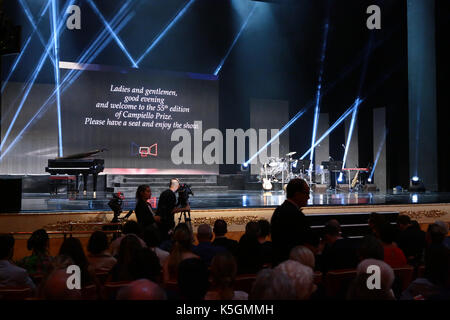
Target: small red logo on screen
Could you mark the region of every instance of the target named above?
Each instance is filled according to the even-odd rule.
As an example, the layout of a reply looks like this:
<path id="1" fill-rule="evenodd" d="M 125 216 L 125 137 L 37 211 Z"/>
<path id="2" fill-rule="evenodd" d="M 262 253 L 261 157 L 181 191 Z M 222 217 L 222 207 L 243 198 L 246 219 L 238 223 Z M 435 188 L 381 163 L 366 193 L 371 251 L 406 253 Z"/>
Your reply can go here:
<path id="1" fill-rule="evenodd" d="M 154 156 L 155 158 L 158 154 L 157 146 L 158 147 L 157 143 L 154 144 L 148 147 L 140 147 L 139 150 L 139 155 L 143 158 L 145 158 L 149 156 Z"/>

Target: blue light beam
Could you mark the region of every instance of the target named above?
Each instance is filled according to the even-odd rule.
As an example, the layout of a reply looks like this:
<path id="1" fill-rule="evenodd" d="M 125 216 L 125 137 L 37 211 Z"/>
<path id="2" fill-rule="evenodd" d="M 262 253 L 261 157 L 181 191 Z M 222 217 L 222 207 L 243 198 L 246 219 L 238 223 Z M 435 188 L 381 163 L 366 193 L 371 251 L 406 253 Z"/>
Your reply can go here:
<path id="1" fill-rule="evenodd" d="M 321 54 L 321 65 L 319 74 L 319 78 L 316 99 L 316 103 L 314 115 L 313 130 L 311 142 L 310 165 L 310 170 L 312 169 L 313 165 L 314 153 L 314 149 L 315 151 L 314 145 L 317 133 L 317 130 L 320 112 L 321 92 L 324 67 L 328 37 L 329 26 L 328 21 L 325 25 L 323 44 Z"/>
<path id="2" fill-rule="evenodd" d="M 30 78 L 26 83 L 28 84 L 27 88 L 22 99 L 10 124 L 0 145 L 0 151 L 2 151 L 5 144 L 15 122 L 22 109 L 24 104 L 27 99 L 30 92 L 36 80 L 38 75 L 42 68 L 49 54 L 49 49 L 53 46 L 54 38 L 53 36 L 48 42 L 45 48 L 44 52 L 41 56 L 36 68 L 33 72 Z M 60 23 L 55 30 L 60 34 L 64 19 L 62 19 Z M 66 12 L 67 8 L 72 5 L 75 0 L 70 0 L 65 8 L 63 12 Z"/>
<path id="3" fill-rule="evenodd" d="M 161 41 L 168 32 L 181 18 L 195 1 L 196 0 L 190 0 L 175 16 L 167 26 L 160 32 L 158 36 L 155 37 L 151 44 L 144 52 L 139 58 L 137 61 L 138 66 L 144 58 L 149 54 L 151 50 L 153 50 L 156 45 Z"/>
<path id="4" fill-rule="evenodd" d="M 92 0 L 88 0 L 88 2 L 95 12 L 99 17 L 100 18 L 107 29 L 112 36 L 123 52 L 125 54 L 132 64 L 133 68 L 138 68 L 138 64 L 137 63 L 130 54 L 126 48 L 122 41 L 117 34 L 111 27 L 107 20 L 104 17 Z"/>
<path id="5" fill-rule="evenodd" d="M 344 153 L 342 169 L 345 168 L 346 163 L 348 154 L 354 129 L 356 122 L 357 115 L 359 107 L 359 106 L 361 102 L 360 98 L 358 97 L 355 102 L 355 105 L 352 114 L 351 122 L 348 134 Z M 343 173 L 341 171 L 339 177 L 338 181 L 342 181 L 342 177 Z"/>
<path id="6" fill-rule="evenodd" d="M 39 31 L 38 26 L 38 24 L 34 22 L 33 16 L 28 6 L 27 5 L 24 1 L 25 0 L 18 0 L 21 5 L 33 29 L 33 31 L 37 31 L 36 32 L 40 41 L 45 49 L 46 43 L 42 35 Z M 49 51 L 49 56 L 53 65 L 55 65 L 55 61 L 53 57 Z M 51 1 L 49 1 L 45 7 L 47 7 Z"/>
<path id="7" fill-rule="evenodd" d="M 61 112 L 60 90 L 59 89 L 60 81 L 59 58 L 59 36 L 57 28 L 57 7 L 56 0 L 52 0 L 51 18 L 51 22 L 53 34 L 53 51 L 55 64 L 54 65 L 55 80 L 57 107 L 58 134 L 59 157 L 63 157 L 62 133 Z"/>
<path id="8" fill-rule="evenodd" d="M 230 54 L 241 35 L 244 30 L 246 27 L 250 19 L 253 14 L 256 7 L 256 4 L 254 4 L 250 12 L 245 21 L 241 27 L 239 31 L 235 37 L 231 45 L 217 67 L 216 68 L 213 75 L 217 76 L 225 63 L 225 62 Z"/>
<path id="9" fill-rule="evenodd" d="M 346 110 L 336 122 L 319 138 L 315 143 L 313 147 L 315 148 L 338 126 L 352 113 L 354 109 L 356 104 L 354 103 L 350 108 Z M 309 150 L 304 153 L 300 159 L 303 160 L 312 150 L 312 146 Z"/>
<path id="10" fill-rule="evenodd" d="M 388 131 L 389 130 L 385 130 L 382 141 L 381 142 L 378 148 L 376 158 L 369 177 L 370 181 L 372 181 L 375 170 L 385 143 Z"/>
<path id="11" fill-rule="evenodd" d="M 278 133 L 274 136 L 261 148 L 251 157 L 250 156 L 249 160 L 244 163 L 244 166 L 248 166 L 251 162 L 254 159 L 264 150 L 271 144 L 286 130 L 296 121 L 306 112 L 308 108 L 304 108 L 299 112 L 286 124 L 282 127 Z"/>
<path id="12" fill-rule="evenodd" d="M 9 73 L 2 84 L 1 93 L 3 93 L 11 77 L 22 58 L 28 47 L 28 46 L 31 42 L 32 38 L 37 31 L 35 28 L 30 34 L 24 44 L 19 54 L 16 58 L 13 64 Z M 40 13 L 40 16 L 38 20 L 37 25 L 39 25 L 39 24 L 48 8 L 49 8 L 50 2 L 49 0 L 46 5 L 45 5 Z"/>

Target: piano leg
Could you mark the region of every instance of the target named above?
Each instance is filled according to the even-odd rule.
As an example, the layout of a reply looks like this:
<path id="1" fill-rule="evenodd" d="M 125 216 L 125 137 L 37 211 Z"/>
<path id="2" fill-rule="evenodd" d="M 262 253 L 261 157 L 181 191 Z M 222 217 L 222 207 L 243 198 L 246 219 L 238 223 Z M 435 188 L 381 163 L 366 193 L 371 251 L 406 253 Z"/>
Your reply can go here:
<path id="1" fill-rule="evenodd" d="M 83 193 L 86 197 L 87 193 L 87 184 L 88 174 L 83 173 Z"/>
<path id="2" fill-rule="evenodd" d="M 97 179 L 98 175 L 99 174 L 95 173 L 93 175 L 93 198 L 96 199 L 96 195 Z"/>

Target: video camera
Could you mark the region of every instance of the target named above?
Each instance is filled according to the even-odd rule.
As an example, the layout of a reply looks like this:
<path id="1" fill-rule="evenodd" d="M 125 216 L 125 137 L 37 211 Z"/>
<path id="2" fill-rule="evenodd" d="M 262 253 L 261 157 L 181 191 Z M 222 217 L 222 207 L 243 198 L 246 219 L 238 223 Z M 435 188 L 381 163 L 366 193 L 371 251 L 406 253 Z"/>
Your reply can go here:
<path id="1" fill-rule="evenodd" d="M 178 195 L 178 199 L 177 206 L 178 206 L 182 208 L 187 207 L 189 204 L 189 195 L 194 195 L 191 189 L 190 185 L 184 184 L 180 184 L 178 190 L 177 189 Z"/>
<path id="2" fill-rule="evenodd" d="M 122 213 L 122 207 L 124 196 L 121 192 L 120 192 L 113 194 L 113 198 L 108 202 L 108 206 L 110 207 L 114 214 L 114 216 L 111 222 L 111 223 L 115 223 L 119 222 L 119 219 L 126 219 L 131 215 L 133 211 L 132 210 L 126 215 L 122 218 L 119 218 L 121 213 Z"/>

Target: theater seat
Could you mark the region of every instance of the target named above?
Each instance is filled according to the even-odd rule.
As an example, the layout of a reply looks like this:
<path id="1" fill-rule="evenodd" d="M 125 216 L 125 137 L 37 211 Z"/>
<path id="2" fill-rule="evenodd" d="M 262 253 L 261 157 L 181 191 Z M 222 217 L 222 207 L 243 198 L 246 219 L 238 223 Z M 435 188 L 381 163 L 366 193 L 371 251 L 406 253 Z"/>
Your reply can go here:
<path id="1" fill-rule="evenodd" d="M 328 272 L 325 277 L 325 285 L 326 295 L 331 298 L 344 299 L 348 290 L 349 286 L 351 282 L 356 276 L 356 269 L 342 269 L 340 270 L 333 270 Z"/>
<path id="2" fill-rule="evenodd" d="M 0 300 L 24 300 L 28 298 L 31 298 L 33 294 L 31 288 L 27 287 L 3 287 L 1 288 L 0 289 Z"/>
<path id="3" fill-rule="evenodd" d="M 99 298 L 98 293 L 97 286 L 93 284 L 85 286 L 81 289 L 82 299 L 85 300 L 96 300 Z"/>
<path id="4" fill-rule="evenodd" d="M 400 281 L 400 286 L 402 291 L 406 290 L 410 284 L 412 280 L 414 272 L 414 267 L 408 265 L 406 266 L 397 268 L 393 268 L 394 273 L 396 278 Z"/>
<path id="5" fill-rule="evenodd" d="M 256 279 L 256 274 L 243 274 L 237 276 L 233 287 L 235 291 L 243 291 L 247 293 L 250 293 L 254 282 Z"/>
<path id="6" fill-rule="evenodd" d="M 109 272 L 97 272 L 95 275 L 99 282 L 103 285 L 106 281 L 109 275 Z"/>
<path id="7" fill-rule="evenodd" d="M 121 281 L 119 282 L 107 282 L 103 285 L 104 293 L 104 297 L 109 300 L 113 300 L 115 299 L 118 292 L 121 288 L 125 287 L 131 283 L 128 281 Z"/>
<path id="8" fill-rule="evenodd" d="M 321 272 L 319 271 L 315 271 L 313 276 L 314 278 L 314 282 L 316 285 L 321 283 L 322 281 L 322 276 L 323 276 Z"/>
<path id="9" fill-rule="evenodd" d="M 178 291 L 178 286 L 177 281 L 169 281 L 165 283 L 164 284 L 164 288 L 171 291 Z"/>

